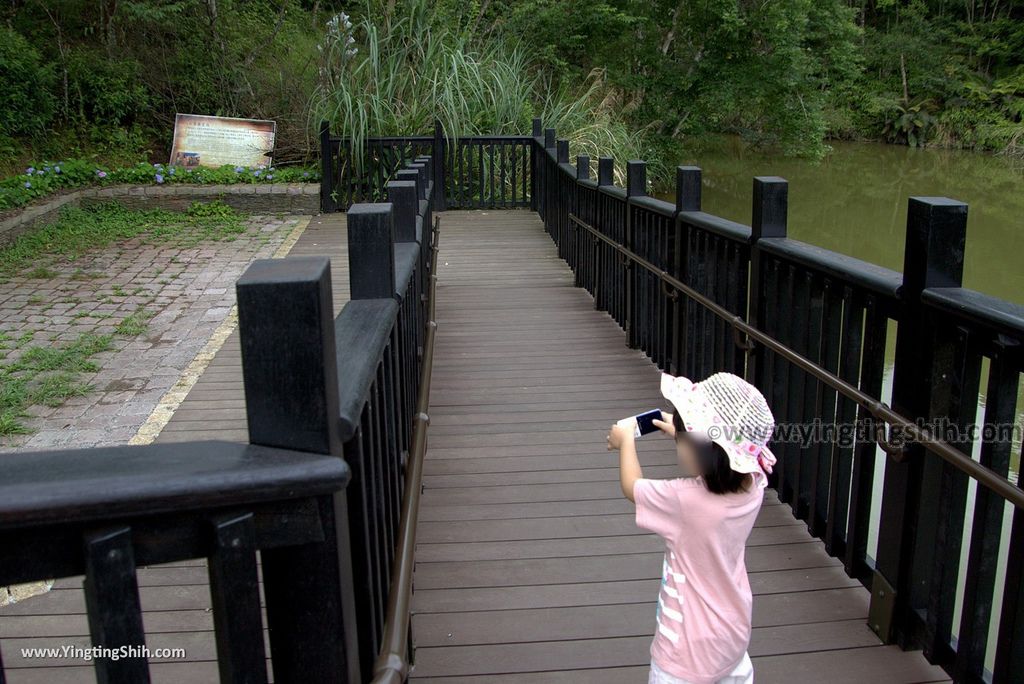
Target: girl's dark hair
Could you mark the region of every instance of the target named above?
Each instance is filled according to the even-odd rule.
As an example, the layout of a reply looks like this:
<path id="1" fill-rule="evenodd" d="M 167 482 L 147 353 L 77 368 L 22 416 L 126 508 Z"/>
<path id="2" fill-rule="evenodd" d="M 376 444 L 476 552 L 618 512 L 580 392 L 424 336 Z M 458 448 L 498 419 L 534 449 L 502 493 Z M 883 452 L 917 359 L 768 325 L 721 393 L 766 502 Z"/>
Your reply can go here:
<path id="1" fill-rule="evenodd" d="M 676 439 L 683 439 L 688 441 L 693 445 L 705 485 L 710 492 L 717 494 L 735 493 L 743 489 L 747 475 L 732 470 L 728 456 L 721 446 L 714 442 L 692 439 L 677 411 L 673 416 L 673 422 L 676 432 Z"/>

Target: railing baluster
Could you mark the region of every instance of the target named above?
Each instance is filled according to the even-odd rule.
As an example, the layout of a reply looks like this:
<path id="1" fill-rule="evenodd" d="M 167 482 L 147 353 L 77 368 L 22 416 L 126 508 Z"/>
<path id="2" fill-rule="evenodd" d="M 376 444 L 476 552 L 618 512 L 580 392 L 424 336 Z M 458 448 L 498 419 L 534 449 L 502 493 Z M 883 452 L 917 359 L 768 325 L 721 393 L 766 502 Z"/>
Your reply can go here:
<path id="1" fill-rule="evenodd" d="M 208 569 L 220 680 L 222 684 L 259 684 L 267 681 L 267 668 L 256 561 L 255 531 L 252 513 L 220 517 L 212 522 L 213 551 L 210 556 Z"/>
<path id="2" fill-rule="evenodd" d="M 85 574 L 83 585 L 92 646 L 114 649 L 125 647 L 141 648 L 145 646 L 145 639 L 130 528 L 120 527 L 88 534 L 84 540 Z M 98 684 L 147 684 L 150 680 L 147 658 L 135 656 L 117 658 L 97 657 L 94 661 Z"/>

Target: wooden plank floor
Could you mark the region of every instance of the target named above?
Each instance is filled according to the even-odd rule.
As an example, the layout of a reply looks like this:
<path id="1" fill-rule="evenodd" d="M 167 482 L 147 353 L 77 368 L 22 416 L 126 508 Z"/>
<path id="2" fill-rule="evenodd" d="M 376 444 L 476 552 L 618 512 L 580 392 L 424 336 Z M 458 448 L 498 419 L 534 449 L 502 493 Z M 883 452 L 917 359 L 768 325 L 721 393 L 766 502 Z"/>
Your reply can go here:
<path id="1" fill-rule="evenodd" d="M 413 627 L 417 658 L 413 674 L 417 682 L 646 682 L 663 543 L 635 527 L 632 505 L 619 492 L 616 455 L 605 450 L 606 427 L 622 416 L 662 405 L 656 368 L 640 353 L 626 348 L 623 333 L 607 315 L 595 311 L 590 296 L 572 284 L 572 277 L 535 215 L 524 212 L 451 212 L 443 216 L 439 258 L 438 327 L 432 383 L 429 440 L 418 538 Z M 942 682 L 948 678 L 919 654 L 881 645 L 866 625 L 869 592 L 847 577 L 839 565 L 770 492 L 748 544 L 747 563 L 755 598 L 751 652 L 758 682 Z M 641 441 L 640 454 L 646 477 L 667 477 L 676 474 L 671 442 L 651 437 Z"/>

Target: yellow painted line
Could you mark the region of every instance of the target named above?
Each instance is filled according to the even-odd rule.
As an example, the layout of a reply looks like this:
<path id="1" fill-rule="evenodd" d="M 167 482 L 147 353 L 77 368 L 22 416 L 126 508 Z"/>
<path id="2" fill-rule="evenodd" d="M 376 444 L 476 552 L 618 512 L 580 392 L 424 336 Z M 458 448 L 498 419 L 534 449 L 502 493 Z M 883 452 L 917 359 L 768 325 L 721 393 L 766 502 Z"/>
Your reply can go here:
<path id="1" fill-rule="evenodd" d="M 191 361 L 177 381 L 161 398 L 157 405 L 136 433 L 128 442 L 133 445 L 143 445 L 152 443 L 164 428 L 236 326 L 238 321 L 237 306 L 235 304 L 204 346 Z M 273 254 L 273 258 L 282 258 L 289 253 L 309 223 L 311 216 L 300 220 Z"/>

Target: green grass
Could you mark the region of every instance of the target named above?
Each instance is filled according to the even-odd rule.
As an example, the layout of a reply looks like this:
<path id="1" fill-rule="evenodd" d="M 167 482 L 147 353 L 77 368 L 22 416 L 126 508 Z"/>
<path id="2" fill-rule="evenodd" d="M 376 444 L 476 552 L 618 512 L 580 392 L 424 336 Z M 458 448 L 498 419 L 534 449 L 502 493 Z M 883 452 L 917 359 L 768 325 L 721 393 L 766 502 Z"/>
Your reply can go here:
<path id="1" fill-rule="evenodd" d="M 28 347 L 19 359 L 13 362 L 0 364 L 0 436 L 7 436 L 31 433 L 30 429 L 23 423 L 31 406 L 59 406 L 70 397 L 87 395 L 94 387 L 79 380 L 79 374 L 98 371 L 98 366 L 90 357 L 111 348 L 111 336 L 85 333 L 69 345 L 48 347 L 36 345 Z M 32 338 L 32 333 L 25 333 L 18 340 L 23 343 Z"/>
<path id="2" fill-rule="evenodd" d="M 45 280 L 53 278 L 60 274 L 55 271 L 43 266 L 38 266 L 26 272 L 23 276 L 29 279 L 36 279 Z"/>
<path id="3" fill-rule="evenodd" d="M 69 398 L 75 396 L 84 396 L 94 389 L 92 385 L 78 381 L 75 374 L 67 372 L 58 372 L 42 378 L 36 386 L 29 392 L 28 399 L 29 404 L 41 405 L 49 407 L 59 407 Z"/>
<path id="4" fill-rule="evenodd" d="M 154 313 L 140 306 L 131 314 L 123 319 L 115 328 L 115 333 L 120 336 L 133 337 L 142 334 L 148 330 L 148 320 L 153 317 Z"/>
<path id="5" fill-rule="evenodd" d="M 143 235 L 147 243 L 188 247 L 202 241 L 214 241 L 233 237 L 246 231 L 244 216 L 221 202 L 201 203 L 195 202 L 186 213 L 157 210 L 133 211 L 113 202 L 82 208 L 66 207 L 56 222 L 18 238 L 14 243 L 0 250 L 0 277 L 8 278 L 23 269 L 31 267 L 27 277 L 52 278 L 57 274 L 41 261 L 52 263 L 76 259 L 91 250 Z"/>

